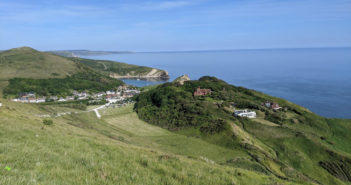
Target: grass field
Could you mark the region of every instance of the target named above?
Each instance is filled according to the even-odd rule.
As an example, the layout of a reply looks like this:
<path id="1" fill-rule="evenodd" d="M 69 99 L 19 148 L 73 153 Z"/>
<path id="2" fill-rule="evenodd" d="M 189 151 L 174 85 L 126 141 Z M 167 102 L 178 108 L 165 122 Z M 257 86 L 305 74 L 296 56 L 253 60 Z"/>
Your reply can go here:
<path id="1" fill-rule="evenodd" d="M 6 51 L 0 53 L 0 80 L 7 80 L 15 77 L 28 78 L 62 78 L 76 73 L 81 71 L 77 65 L 72 61 L 62 57 L 47 53 L 40 52 L 30 48 L 24 47 L 22 48 L 18 48 Z"/>
<path id="2" fill-rule="evenodd" d="M 115 127 L 121 130 L 126 133 L 130 137 L 127 137 L 130 142 L 136 145 L 143 146 L 168 152 L 197 158 L 207 158 L 218 163 L 223 163 L 230 159 L 234 157 L 247 157 L 247 154 L 241 151 L 236 151 L 232 150 L 212 144 L 206 142 L 200 139 L 195 138 L 177 134 L 153 125 L 148 124 L 143 121 L 139 120 L 135 112 L 133 112 L 131 106 L 127 107 L 124 107 L 120 109 L 116 109 L 114 114 L 105 117 L 106 122 L 111 124 Z M 115 117 L 115 114 L 120 115 Z"/>
<path id="3" fill-rule="evenodd" d="M 43 184 L 124 184 L 277 184 L 290 184 L 271 175 L 262 174 L 218 164 L 230 157 L 246 155 L 239 152 L 231 151 L 202 141 L 198 139 L 175 134 L 157 127 L 151 126 L 139 120 L 130 106 L 118 109 L 111 109 L 101 112 L 104 118 L 99 121 L 93 113 L 74 114 L 56 118 L 52 118 L 54 124 L 49 126 L 44 125 L 41 118 L 34 115 L 51 113 L 55 111 L 69 111 L 68 109 L 15 103 L 4 100 L 4 106 L 0 108 L 0 184 L 28 184 L 32 185 Z M 3 169 L 10 166 L 10 170 Z"/>

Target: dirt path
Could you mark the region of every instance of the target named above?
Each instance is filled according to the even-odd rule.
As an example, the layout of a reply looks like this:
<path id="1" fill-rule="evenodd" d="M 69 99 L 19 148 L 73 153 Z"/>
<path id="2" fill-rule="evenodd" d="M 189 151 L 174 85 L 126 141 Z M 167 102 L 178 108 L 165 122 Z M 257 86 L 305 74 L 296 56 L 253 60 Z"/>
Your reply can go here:
<path id="1" fill-rule="evenodd" d="M 98 119 L 99 118 L 100 120 L 101 117 L 100 113 L 97 111 L 104 108 L 107 106 L 109 106 L 109 104 L 110 103 L 106 104 L 92 110 L 95 112 L 95 113 Z"/>
<path id="2" fill-rule="evenodd" d="M 97 118 L 99 118 L 100 120 L 101 116 L 97 109 L 94 109 L 94 111 L 96 114 Z"/>
<path id="3" fill-rule="evenodd" d="M 104 70 L 107 70 L 108 69 L 106 65 L 104 64 L 106 63 L 99 63 L 102 64 L 104 66 Z"/>

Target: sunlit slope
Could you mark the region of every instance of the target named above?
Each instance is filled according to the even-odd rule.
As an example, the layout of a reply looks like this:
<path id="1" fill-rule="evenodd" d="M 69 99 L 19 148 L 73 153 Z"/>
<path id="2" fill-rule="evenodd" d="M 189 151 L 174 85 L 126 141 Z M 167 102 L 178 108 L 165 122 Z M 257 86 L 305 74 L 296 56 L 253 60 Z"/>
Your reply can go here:
<path id="1" fill-rule="evenodd" d="M 62 78 L 82 71 L 78 65 L 73 61 L 63 57 L 54 55 L 49 53 L 40 52 L 31 48 L 27 47 L 23 47 L 21 48 L 17 48 L 1 52 L 0 55 L 0 80 L 7 80 L 15 77 L 26 78 Z"/>
<path id="2" fill-rule="evenodd" d="M 204 77 L 198 80 L 186 81 L 183 86 L 178 83 L 166 83 L 141 94 L 136 99 L 135 109 L 139 117 L 151 124 L 171 130 L 175 133 L 195 138 L 200 138 L 204 141 L 241 153 L 245 152 L 246 156 L 236 156 L 228 160 L 224 164 L 275 176 L 279 178 L 300 182 L 307 182 L 321 184 L 351 184 L 351 146 L 350 142 L 351 132 L 351 120 L 329 119 L 321 117 L 304 108 L 280 98 L 272 97 L 256 91 L 230 85 L 214 77 Z M 238 109 L 251 109 L 257 113 L 257 118 L 253 119 L 233 117 L 233 105 Z M 261 104 L 266 101 L 273 101 L 284 107 L 279 111 L 274 111 Z M 199 87 L 212 90 L 212 94 L 197 97 L 192 94 Z"/>
<path id="3" fill-rule="evenodd" d="M 212 145 L 195 138 L 187 138 L 145 123 L 139 120 L 130 106 L 122 109 L 110 109 L 102 112 L 103 119 L 98 120 L 94 113 L 84 113 L 64 107 L 21 104 L 4 101 L 4 107 L 0 107 L 0 170 L 0 184 L 115 184 L 257 184 L 271 184 L 278 183 L 289 184 L 288 182 L 269 175 L 221 165 L 209 159 L 211 155 L 218 156 L 222 153 L 233 156 L 239 156 L 243 154 Z M 43 125 L 41 115 L 69 111 L 75 111 L 79 113 L 61 117 L 53 118 L 54 124 L 50 126 Z M 191 148 L 191 146 L 200 145 L 205 149 Z M 4 170 L 7 165 L 11 170 Z M 178 153 L 177 149 L 185 148 Z M 174 145 L 168 145 L 173 141 Z M 207 148 L 214 150 L 209 152 Z"/>

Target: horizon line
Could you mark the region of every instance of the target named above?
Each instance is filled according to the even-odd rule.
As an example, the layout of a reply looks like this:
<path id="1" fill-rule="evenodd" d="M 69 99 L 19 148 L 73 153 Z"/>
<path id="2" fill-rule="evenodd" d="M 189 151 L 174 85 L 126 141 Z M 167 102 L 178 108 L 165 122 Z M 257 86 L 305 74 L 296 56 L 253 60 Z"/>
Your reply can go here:
<path id="1" fill-rule="evenodd" d="M 328 46 L 324 47 L 293 47 L 273 48 L 247 48 L 227 49 L 212 49 L 196 50 L 198 49 L 190 50 L 172 50 L 144 51 L 138 51 L 118 50 L 100 50 L 80 49 L 69 49 L 49 50 L 37 50 L 40 51 L 44 52 L 63 51 L 79 51 L 100 52 L 109 52 L 113 53 L 113 52 L 126 54 L 124 53 L 175 53 L 196 52 L 218 52 L 235 51 L 256 50 L 283 50 L 304 49 L 342 49 L 351 48 L 351 46 Z M 0 49 L 0 51 L 4 51 L 8 50 L 15 49 L 15 48 L 11 48 L 9 49 Z M 29 46 L 21 46 L 19 47 L 15 47 L 17 48 L 26 47 L 28 47 L 33 48 Z M 38 49 L 32 48 L 36 50 Z"/>
<path id="2" fill-rule="evenodd" d="M 199 50 L 174 50 L 156 51 L 132 51 L 132 53 L 169 53 L 194 52 L 221 52 L 232 51 L 236 51 L 255 50 L 284 50 L 303 49 L 342 49 L 351 48 L 351 46 L 337 46 L 333 47 L 334 46 L 330 47 L 299 47 L 275 48 L 251 48 L 233 49 L 217 49 Z"/>

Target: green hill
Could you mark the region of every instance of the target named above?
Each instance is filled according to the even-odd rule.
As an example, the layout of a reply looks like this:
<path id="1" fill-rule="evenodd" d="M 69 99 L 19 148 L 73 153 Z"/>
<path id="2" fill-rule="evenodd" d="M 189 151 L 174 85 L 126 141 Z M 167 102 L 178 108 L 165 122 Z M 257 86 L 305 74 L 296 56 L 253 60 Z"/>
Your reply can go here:
<path id="1" fill-rule="evenodd" d="M 293 181 L 323 184 L 351 184 L 351 144 L 349 140 L 351 136 L 351 120 L 328 119 L 319 116 L 304 108 L 282 99 L 273 97 L 251 90 L 240 87 L 233 86 L 213 77 L 204 77 L 196 81 L 186 81 L 183 86 L 178 83 L 167 83 L 139 95 L 136 99 L 135 109 L 141 119 L 149 123 L 171 130 L 175 133 L 191 137 L 200 138 L 204 141 L 238 152 L 243 152 L 243 156 L 233 156 L 222 164 L 241 168 L 260 173 L 273 175 L 279 178 Z M 235 109 L 252 109 L 258 114 L 256 119 L 233 117 L 233 104 Z M 283 108 L 278 111 L 274 111 L 261 104 L 266 101 L 277 102 Z M 198 87 L 212 90 L 211 94 L 203 96 L 194 96 L 193 94 Z"/>
<path id="2" fill-rule="evenodd" d="M 168 79 L 169 77 L 168 72 L 163 70 L 148 67 L 142 66 L 133 65 L 124 63 L 105 60 L 93 60 L 81 58 L 70 58 L 74 61 L 81 63 L 90 67 L 104 74 L 114 78 L 155 78 Z"/>
<path id="3" fill-rule="evenodd" d="M 59 56 L 49 53 L 41 52 L 28 47 L 23 47 L 0 52 L 0 89 L 5 97 L 15 97 L 22 92 L 35 92 L 40 96 L 56 95 L 65 96 L 70 95 L 72 90 L 84 91 L 85 90 L 96 92 L 110 90 L 124 83 L 117 79 L 123 77 L 158 78 L 168 78 L 167 72 L 157 69 L 109 61 L 93 60 L 78 58 L 70 58 Z"/>
<path id="4" fill-rule="evenodd" d="M 51 53 L 41 52 L 28 47 L 22 47 L 0 52 L 0 80 L 6 80 L 14 78 L 33 78 L 37 79 L 56 78 L 63 78 L 81 72 L 85 72 L 87 68 L 92 69 L 101 74 L 116 78 L 140 77 L 141 78 L 169 78 L 168 73 L 165 71 L 148 67 L 134 65 L 118 62 L 102 60 L 93 60 L 81 58 L 72 58 L 60 56 Z"/>
<path id="5" fill-rule="evenodd" d="M 125 83 L 121 81 L 110 77 L 83 64 L 64 57 L 53 55 L 54 54 L 40 52 L 27 47 L 13 49 L 0 53 L 0 90 L 5 98 L 16 97 L 22 92 L 34 92 L 39 96 L 51 96 L 49 95 L 66 96 L 71 95 L 72 90 L 98 92 L 113 89 Z"/>
<path id="6" fill-rule="evenodd" d="M 17 77 L 20 78 L 58 78 L 63 78 L 82 71 L 76 63 L 66 58 L 58 56 L 48 53 L 40 52 L 31 48 L 27 47 L 23 47 L 21 48 L 17 48 L 1 52 L 0 55 L 0 80 L 6 80 Z"/>

